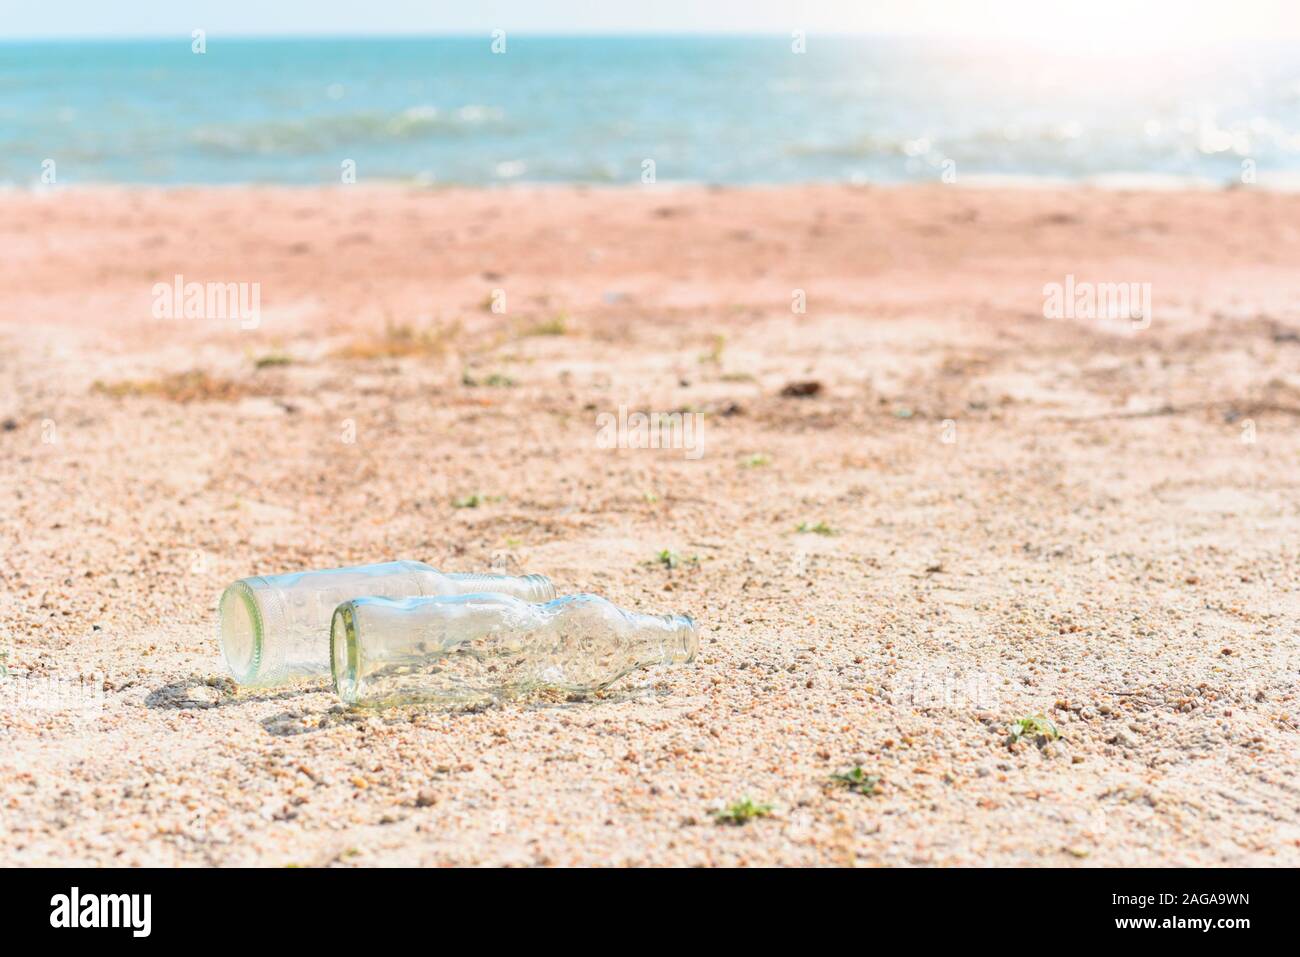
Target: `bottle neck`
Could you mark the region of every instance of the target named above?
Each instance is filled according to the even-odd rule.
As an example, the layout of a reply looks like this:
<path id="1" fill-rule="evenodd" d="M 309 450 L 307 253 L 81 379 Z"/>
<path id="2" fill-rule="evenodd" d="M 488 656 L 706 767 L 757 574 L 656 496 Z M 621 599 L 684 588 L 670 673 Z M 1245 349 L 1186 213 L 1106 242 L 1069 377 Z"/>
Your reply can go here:
<path id="1" fill-rule="evenodd" d="M 653 663 L 667 665 L 688 663 L 694 660 L 698 650 L 698 630 L 693 620 L 687 615 L 648 615 L 644 617 L 653 623 L 652 635 L 647 635 L 648 643 L 653 645 L 654 652 L 647 657 L 653 658 Z"/>
<path id="2" fill-rule="evenodd" d="M 485 573 L 438 573 L 449 591 L 440 592 L 444 594 L 501 593 L 530 602 L 544 602 L 553 599 L 556 593 L 554 585 L 546 576 L 535 574 L 516 576 Z"/>

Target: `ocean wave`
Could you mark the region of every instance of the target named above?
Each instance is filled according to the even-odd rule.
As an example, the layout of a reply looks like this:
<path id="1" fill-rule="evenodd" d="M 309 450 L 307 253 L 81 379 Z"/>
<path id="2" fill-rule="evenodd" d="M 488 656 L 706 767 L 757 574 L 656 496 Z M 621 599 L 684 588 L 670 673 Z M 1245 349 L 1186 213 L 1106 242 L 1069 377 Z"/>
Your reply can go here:
<path id="1" fill-rule="evenodd" d="M 499 125 L 504 122 L 504 111 L 495 107 L 471 104 L 447 111 L 430 105 L 416 105 L 394 114 L 372 111 L 287 118 L 264 123 L 208 125 L 195 128 L 189 135 L 190 142 L 202 151 L 233 155 L 292 155 L 323 151 L 346 145 L 406 142 L 443 136 L 464 136 L 490 125 Z"/>
<path id="2" fill-rule="evenodd" d="M 1260 117 L 1219 126 L 1213 119 L 1166 121 L 1149 120 L 1128 130 L 1115 127 L 1088 127 L 1076 121 L 1038 125 L 1012 124 L 982 127 L 941 135 L 891 135 L 865 133 L 842 140 L 823 139 L 787 143 L 783 152 L 797 158 L 861 159 L 895 157 L 922 160 L 934 165 L 949 157 L 1003 157 L 1017 154 L 1023 158 L 1070 157 L 1094 160 L 1100 155 L 1111 155 L 1120 165 L 1102 164 L 1102 168 L 1119 169 L 1136 157 L 1178 157 L 1190 154 L 1250 157 L 1265 151 L 1275 155 L 1300 153 L 1300 133 L 1293 133 L 1275 121 Z"/>

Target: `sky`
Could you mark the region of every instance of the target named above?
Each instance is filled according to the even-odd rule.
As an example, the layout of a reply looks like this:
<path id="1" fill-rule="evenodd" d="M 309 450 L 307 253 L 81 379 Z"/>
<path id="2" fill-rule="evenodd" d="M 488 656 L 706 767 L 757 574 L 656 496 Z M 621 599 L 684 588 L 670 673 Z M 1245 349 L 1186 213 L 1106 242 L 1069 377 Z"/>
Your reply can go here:
<path id="1" fill-rule="evenodd" d="M 519 34 L 644 33 L 789 33 L 796 28 L 815 34 L 905 34 L 1001 37 L 1075 46 L 1082 42 L 1131 48 L 1210 45 L 1233 40 L 1300 38 L 1300 0 L 545 0 L 168 0 L 62 0 L 58 3 L 1 0 L 0 39 L 188 36 L 194 28 L 204 28 L 210 36 L 397 34 L 489 34 L 496 28 Z"/>

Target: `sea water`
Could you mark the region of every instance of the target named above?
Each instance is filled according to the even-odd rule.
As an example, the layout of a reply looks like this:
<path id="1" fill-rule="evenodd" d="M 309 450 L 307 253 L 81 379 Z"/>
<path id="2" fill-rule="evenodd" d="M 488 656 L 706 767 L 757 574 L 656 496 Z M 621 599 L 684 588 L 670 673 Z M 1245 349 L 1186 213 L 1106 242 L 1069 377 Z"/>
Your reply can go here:
<path id="1" fill-rule="evenodd" d="M 504 53 L 493 53 L 492 37 L 274 40 L 229 39 L 212 33 L 197 54 L 188 34 L 168 41 L 0 42 L 0 183 L 24 188 L 42 183 L 339 183 L 350 167 L 357 180 L 479 185 L 522 182 L 663 183 L 901 182 L 1004 176 L 1075 180 L 1120 173 L 1185 177 L 1223 183 L 1300 170 L 1300 51 L 1288 48 L 1085 57 L 1048 48 L 926 39 L 808 38 L 804 53 L 795 53 L 790 37 L 509 37 Z"/>

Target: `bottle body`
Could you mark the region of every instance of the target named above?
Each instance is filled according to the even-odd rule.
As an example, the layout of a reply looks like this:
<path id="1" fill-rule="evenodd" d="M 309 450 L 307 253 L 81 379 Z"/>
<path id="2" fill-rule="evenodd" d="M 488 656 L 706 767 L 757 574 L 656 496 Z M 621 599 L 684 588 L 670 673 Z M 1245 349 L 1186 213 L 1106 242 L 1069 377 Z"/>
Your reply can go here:
<path id="1" fill-rule="evenodd" d="M 329 631 L 333 611 L 340 603 L 362 595 L 397 597 L 451 595 L 495 589 L 528 601 L 546 601 L 556 594 L 550 580 L 540 575 L 515 576 L 442 573 L 423 563 L 410 560 L 242 579 L 227 588 L 220 599 L 219 610 L 222 649 L 228 668 L 238 683 L 258 687 L 267 687 L 330 674 Z"/>
<path id="2" fill-rule="evenodd" d="M 347 704 L 371 706 L 414 703 L 462 704 L 506 698 L 542 688 L 583 694 L 602 689 L 637 668 L 693 661 L 698 648 L 698 630 L 688 615 L 648 615 L 625 611 L 596 595 L 569 595 L 538 605 L 501 594 L 474 594 L 448 597 L 392 599 L 364 597 L 345 602 L 334 613 L 330 637 L 334 687 Z"/>

